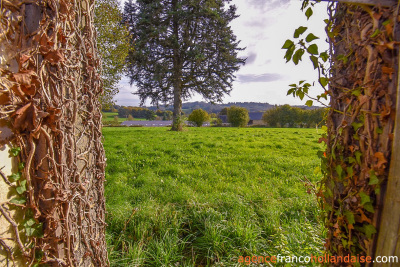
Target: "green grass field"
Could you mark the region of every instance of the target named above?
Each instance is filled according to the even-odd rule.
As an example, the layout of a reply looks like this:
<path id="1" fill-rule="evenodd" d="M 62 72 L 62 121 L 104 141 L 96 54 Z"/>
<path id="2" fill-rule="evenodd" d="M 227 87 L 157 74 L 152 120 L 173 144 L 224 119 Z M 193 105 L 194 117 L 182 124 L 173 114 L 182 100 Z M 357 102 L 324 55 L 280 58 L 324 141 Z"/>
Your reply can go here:
<path id="1" fill-rule="evenodd" d="M 309 195 L 301 179 L 305 177 L 315 183 L 321 176 L 315 169 L 320 165 L 316 153 L 323 148 L 317 141 L 319 136 L 314 129 L 229 128 L 191 128 L 185 132 L 171 132 L 166 128 L 111 128 L 103 128 L 105 147 L 108 165 L 106 170 L 107 240 L 111 266 L 237 266 L 239 256 L 295 255 L 304 256 L 319 254 L 322 249 L 322 235 L 318 207 L 314 195 Z"/>
<path id="2" fill-rule="evenodd" d="M 114 117 L 117 116 L 118 116 L 118 112 L 103 112 L 102 115 L 103 116 L 102 120 L 106 122 L 110 122 L 114 121 Z M 127 120 L 127 118 L 118 118 L 118 122 L 122 122 Z M 140 118 L 136 118 L 133 120 L 144 120 L 146 119 Z"/>

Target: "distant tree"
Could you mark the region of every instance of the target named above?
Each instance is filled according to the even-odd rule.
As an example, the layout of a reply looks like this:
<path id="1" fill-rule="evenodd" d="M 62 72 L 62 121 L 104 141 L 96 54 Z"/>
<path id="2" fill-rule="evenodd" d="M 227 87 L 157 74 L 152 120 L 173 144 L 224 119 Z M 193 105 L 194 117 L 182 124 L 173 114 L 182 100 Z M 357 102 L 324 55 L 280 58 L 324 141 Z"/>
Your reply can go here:
<path id="1" fill-rule="evenodd" d="M 228 109 L 230 108 L 226 107 L 222 109 L 219 113 L 219 115 L 227 115 L 228 113 Z"/>
<path id="2" fill-rule="evenodd" d="M 146 118 L 145 116 L 146 120 L 152 121 L 150 120 L 155 120 L 157 116 L 155 112 L 151 110 L 148 110 L 146 113 Z"/>
<path id="3" fill-rule="evenodd" d="M 153 104 L 164 103 L 172 103 L 174 108 L 172 130 L 182 130 L 182 100 L 188 99 L 195 93 L 212 102 L 220 102 L 225 94 L 231 91 L 235 73 L 246 60 L 238 58 L 239 44 L 229 24 L 236 16 L 236 6 L 224 7 L 231 0 L 156 0 L 150 1 L 138 0 L 134 3 L 130 0 L 125 3 L 124 20 L 128 25 L 135 41 L 135 51 L 129 52 L 127 74 L 131 82 L 136 84 L 138 88 L 137 94 L 143 103 L 149 98 Z"/>
<path id="4" fill-rule="evenodd" d="M 95 0 L 95 15 L 94 19 L 97 36 L 97 43 L 98 51 L 102 59 L 102 67 L 103 93 L 100 99 L 102 105 L 106 107 L 110 106 L 113 102 L 113 98 L 119 91 L 118 84 L 122 77 L 125 67 L 126 58 L 130 49 L 129 38 L 129 32 L 126 26 L 121 23 L 122 19 L 122 12 L 121 12 L 118 0 Z"/>
<path id="5" fill-rule="evenodd" d="M 133 121 L 134 119 L 134 117 L 133 116 L 129 114 L 127 118 L 127 121 Z"/>
<path id="6" fill-rule="evenodd" d="M 197 127 L 201 127 L 203 124 L 204 123 L 210 121 L 210 117 L 208 113 L 202 109 L 196 109 L 189 115 L 188 120 L 188 121 L 193 122 Z"/>
<path id="7" fill-rule="evenodd" d="M 274 127 L 275 127 L 278 125 L 279 121 L 279 119 L 277 107 L 273 108 L 268 110 L 264 113 L 262 118 L 264 122 L 266 122 L 269 126 Z"/>
<path id="8" fill-rule="evenodd" d="M 228 109 L 227 114 L 227 119 L 229 123 L 231 123 L 232 126 L 237 127 L 245 127 L 247 124 L 249 120 L 249 113 L 247 109 L 245 108 L 235 106 L 232 106 Z"/>

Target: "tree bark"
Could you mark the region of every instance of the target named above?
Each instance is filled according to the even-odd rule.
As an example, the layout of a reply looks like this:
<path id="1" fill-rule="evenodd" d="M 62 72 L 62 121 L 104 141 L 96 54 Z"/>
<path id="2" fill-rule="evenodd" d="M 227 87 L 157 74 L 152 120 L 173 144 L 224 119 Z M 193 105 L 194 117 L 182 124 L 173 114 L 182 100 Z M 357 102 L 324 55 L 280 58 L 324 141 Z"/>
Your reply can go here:
<path id="1" fill-rule="evenodd" d="M 16 61 L 13 68 L 0 68 L 1 81 L 0 85 L 1 93 L 9 95 L 9 103 L 1 102 L 0 117 L 10 121 L 14 135 L 11 142 L 21 150 L 18 156 L 20 164 L 21 178 L 9 186 L 14 188 L 26 182 L 26 191 L 18 192 L 17 198 L 21 201 L 19 207 L 24 215 L 18 223 L 18 228 L 22 233 L 21 238 L 15 237 L 27 265 L 72 266 L 108 266 L 108 262 L 105 238 L 105 225 L 104 175 L 105 161 L 104 151 L 101 142 L 101 113 L 98 98 L 101 92 L 99 68 L 100 61 L 97 54 L 93 21 L 94 9 L 94 0 L 56 0 L 31 2 L 27 1 L 2 1 L 2 16 L 11 16 L 0 21 L 9 23 L 1 25 L 0 43 L 12 52 L 5 55 L 10 63 Z M 5 113 L 3 107 L 7 105 L 14 106 L 14 111 Z"/>
<path id="2" fill-rule="evenodd" d="M 173 35 L 175 39 L 173 54 L 174 90 L 174 102 L 173 121 L 171 131 L 183 131 L 182 110 L 182 69 L 181 71 L 182 65 L 180 56 L 179 37 L 179 15 L 177 14 L 178 4 L 178 0 L 173 0 L 172 3 L 174 15 L 173 13 Z"/>

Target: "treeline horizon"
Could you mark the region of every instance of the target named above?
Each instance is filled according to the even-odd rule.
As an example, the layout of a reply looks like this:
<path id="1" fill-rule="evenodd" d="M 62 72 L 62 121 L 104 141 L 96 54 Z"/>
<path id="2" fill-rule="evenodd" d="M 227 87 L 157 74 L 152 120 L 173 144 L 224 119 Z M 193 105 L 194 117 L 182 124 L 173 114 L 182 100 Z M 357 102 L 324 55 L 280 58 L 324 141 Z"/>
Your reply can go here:
<path id="1" fill-rule="evenodd" d="M 224 104 L 217 104 L 209 103 L 201 101 L 195 101 L 193 102 L 187 102 L 182 104 L 182 108 L 184 113 L 188 116 L 194 109 L 202 109 L 210 113 L 219 113 L 222 109 L 231 107 L 232 106 L 236 106 L 246 108 L 250 112 L 264 112 L 270 109 L 277 107 L 283 106 L 289 104 L 283 104 L 279 105 L 275 104 L 270 104 L 266 102 L 231 102 Z M 126 108 L 137 108 L 146 109 L 154 111 L 160 110 L 163 111 L 173 111 L 173 105 L 168 106 L 164 105 L 156 106 L 142 106 L 138 105 L 134 106 L 114 105 L 108 108 L 103 108 L 102 112 L 118 112 L 119 109 Z M 309 107 L 305 105 L 289 105 L 289 106 L 306 110 L 310 110 L 322 108 L 322 107 L 315 106 Z"/>

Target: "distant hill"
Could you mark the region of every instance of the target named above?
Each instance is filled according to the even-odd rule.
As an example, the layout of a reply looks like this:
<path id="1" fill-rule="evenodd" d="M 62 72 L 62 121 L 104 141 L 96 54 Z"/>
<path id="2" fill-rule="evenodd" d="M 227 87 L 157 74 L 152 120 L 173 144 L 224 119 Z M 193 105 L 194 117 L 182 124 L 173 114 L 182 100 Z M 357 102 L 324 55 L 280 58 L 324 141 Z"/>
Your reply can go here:
<path id="1" fill-rule="evenodd" d="M 276 106 L 268 103 L 254 102 L 232 102 L 225 104 L 215 104 L 204 102 L 197 101 L 195 102 L 189 102 L 183 103 L 182 108 L 185 113 L 189 114 L 195 109 L 201 108 L 209 113 L 218 113 L 224 108 L 232 106 L 237 106 L 246 108 L 250 112 L 263 112 Z M 153 110 L 161 109 L 162 110 L 168 110 L 173 111 L 173 105 L 168 106 L 160 105 L 159 107 L 153 106 L 148 107 L 148 109 Z M 301 106 L 297 105 L 292 107 L 298 107 L 304 109 L 314 109 L 318 107 Z M 113 107 L 118 109 L 122 107 L 117 105 Z"/>
<path id="2" fill-rule="evenodd" d="M 262 112 L 274 107 L 275 106 L 268 103 L 250 102 L 231 102 L 227 104 L 213 104 L 205 102 L 201 102 L 197 101 L 198 102 L 191 102 L 183 103 L 182 108 L 185 112 L 185 113 L 189 113 L 195 109 L 199 109 L 200 108 L 208 112 L 209 113 L 216 113 L 220 112 L 223 108 L 233 106 L 233 105 L 242 107 L 246 108 L 250 112 Z M 162 109 L 173 110 L 173 106 L 164 107 L 166 106 L 161 106 L 158 108 Z M 156 111 L 157 107 L 153 106 L 151 107 L 148 108 Z"/>

